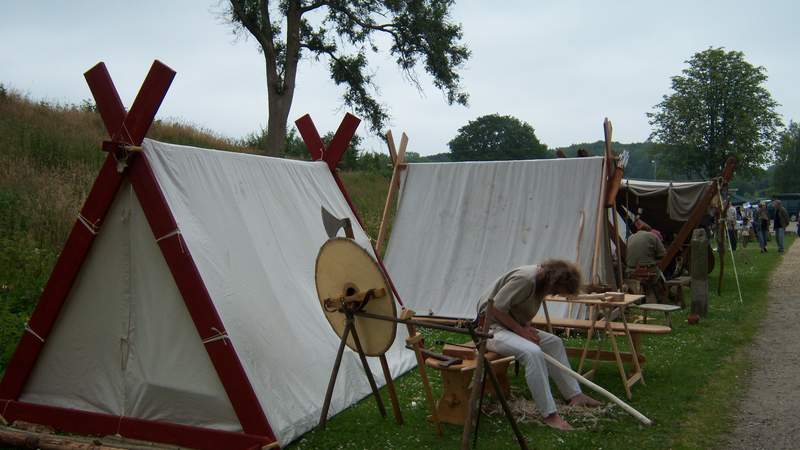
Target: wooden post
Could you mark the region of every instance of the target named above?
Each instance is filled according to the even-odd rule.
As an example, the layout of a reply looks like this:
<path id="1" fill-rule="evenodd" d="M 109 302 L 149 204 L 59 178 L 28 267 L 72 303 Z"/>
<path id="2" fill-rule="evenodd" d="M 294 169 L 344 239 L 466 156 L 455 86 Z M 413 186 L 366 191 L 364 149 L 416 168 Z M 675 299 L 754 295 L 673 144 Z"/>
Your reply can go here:
<path id="1" fill-rule="evenodd" d="M 407 340 L 407 344 L 412 347 L 416 357 L 418 369 L 423 384 L 423 388 L 431 415 L 431 419 L 435 425 L 439 436 L 443 435 L 441 423 L 438 416 L 436 403 L 432 391 L 425 367 L 425 359 L 421 353 L 422 343 L 422 335 L 418 334 L 415 324 L 406 324 L 409 337 Z M 415 312 L 409 309 L 403 309 L 400 316 L 401 320 L 413 319 Z"/>
<path id="2" fill-rule="evenodd" d="M 397 424 L 402 425 L 404 422 L 400 408 L 399 401 L 391 374 L 385 354 L 381 354 L 379 358 L 383 373 L 385 378 L 387 390 L 389 394 L 391 403 L 392 403 L 393 413 Z"/>
<path id="3" fill-rule="evenodd" d="M 471 384 L 471 392 L 469 401 L 468 417 L 464 424 L 462 436 L 461 450 L 469 450 L 471 437 L 476 428 L 478 417 L 481 413 L 479 403 L 483 393 L 484 369 L 484 363 L 487 339 L 482 339 L 476 343 L 477 355 L 476 363 Z M 494 303 L 494 299 L 490 298 L 487 303 L 484 321 L 480 331 L 486 333 L 491 322 L 491 315 Z M 473 340 L 478 340 L 473 333 Z"/>
<path id="4" fill-rule="evenodd" d="M 375 248 L 376 253 L 380 254 L 383 242 L 385 239 L 388 218 L 392 203 L 394 199 L 395 192 L 399 189 L 399 183 L 400 171 L 404 168 L 405 164 L 404 156 L 408 142 L 408 137 L 404 132 L 402 135 L 399 150 L 395 151 L 394 143 L 391 131 L 386 133 L 387 143 L 391 155 L 396 155 L 393 159 L 393 171 L 381 220 Z"/>
<path id="5" fill-rule="evenodd" d="M 597 276 L 597 262 L 600 250 L 600 244 L 602 233 L 602 229 L 608 221 L 605 215 L 607 210 L 605 204 L 607 182 L 607 175 L 609 159 L 606 154 L 603 160 L 602 170 L 602 174 L 600 190 L 598 197 L 598 203 L 597 220 L 595 228 L 595 239 L 594 252 L 592 260 L 591 270 L 589 284 L 595 284 Z"/>
<path id="6" fill-rule="evenodd" d="M 694 230 L 691 242 L 691 292 L 692 296 L 691 309 L 692 314 L 696 314 L 700 316 L 706 316 L 708 308 L 708 260 L 707 256 L 708 238 L 704 229 L 700 228 Z"/>
<path id="7" fill-rule="evenodd" d="M 725 242 L 728 237 L 726 231 L 725 221 L 726 219 L 722 204 L 720 204 L 720 209 L 718 210 L 717 223 L 718 226 L 717 251 L 719 263 L 719 273 L 717 295 L 721 295 L 721 291 L 723 279 L 724 271 L 725 247 Z"/>

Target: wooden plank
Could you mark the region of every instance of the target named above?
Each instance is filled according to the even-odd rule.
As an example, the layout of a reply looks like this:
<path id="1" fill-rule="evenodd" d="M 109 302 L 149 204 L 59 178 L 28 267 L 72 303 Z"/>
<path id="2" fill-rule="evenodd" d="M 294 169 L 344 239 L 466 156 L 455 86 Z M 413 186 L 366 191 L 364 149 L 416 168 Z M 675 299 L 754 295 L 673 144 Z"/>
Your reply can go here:
<path id="1" fill-rule="evenodd" d="M 633 323 L 628 325 L 631 334 L 667 334 L 672 331 L 669 327 L 662 325 Z M 590 329 L 593 321 L 585 319 L 565 319 L 557 318 L 550 321 L 554 328 L 569 328 Z M 612 321 L 610 323 L 611 331 L 618 332 L 625 332 L 625 323 Z M 547 321 L 537 316 L 531 321 L 535 326 L 546 327 Z M 606 327 L 606 320 L 597 320 L 595 327 L 599 329 Z"/>

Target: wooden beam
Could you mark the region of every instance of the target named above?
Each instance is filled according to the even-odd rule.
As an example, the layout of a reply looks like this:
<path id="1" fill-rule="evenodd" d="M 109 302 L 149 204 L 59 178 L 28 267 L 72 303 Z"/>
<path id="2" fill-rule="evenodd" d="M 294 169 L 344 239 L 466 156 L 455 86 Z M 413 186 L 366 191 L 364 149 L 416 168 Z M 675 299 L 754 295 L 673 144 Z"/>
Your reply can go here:
<path id="1" fill-rule="evenodd" d="M 385 135 L 386 140 L 390 156 L 392 166 L 395 166 L 397 163 L 397 153 L 393 137 L 391 130 L 389 130 Z"/>

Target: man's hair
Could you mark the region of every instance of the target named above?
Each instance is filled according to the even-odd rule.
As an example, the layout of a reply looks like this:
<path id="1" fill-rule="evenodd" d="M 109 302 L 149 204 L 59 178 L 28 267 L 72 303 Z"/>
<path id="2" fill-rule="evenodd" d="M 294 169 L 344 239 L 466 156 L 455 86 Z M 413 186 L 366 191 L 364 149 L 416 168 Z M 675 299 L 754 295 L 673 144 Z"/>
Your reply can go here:
<path id="1" fill-rule="evenodd" d="M 573 295 L 578 293 L 581 283 L 581 273 L 579 268 L 573 263 L 568 261 L 555 259 L 550 259 L 541 264 L 540 274 L 541 280 L 544 284 L 542 287 L 544 294 L 562 294 Z"/>

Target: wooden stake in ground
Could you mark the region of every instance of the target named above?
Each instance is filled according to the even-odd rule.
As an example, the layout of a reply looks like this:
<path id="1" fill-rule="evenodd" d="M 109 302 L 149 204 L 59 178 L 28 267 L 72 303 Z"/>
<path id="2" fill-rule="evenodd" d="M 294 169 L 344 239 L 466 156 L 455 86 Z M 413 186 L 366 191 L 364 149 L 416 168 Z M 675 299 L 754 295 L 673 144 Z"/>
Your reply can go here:
<path id="1" fill-rule="evenodd" d="M 385 237 L 387 228 L 387 223 L 389 214 L 395 193 L 399 188 L 399 181 L 400 173 L 406 166 L 404 157 L 408 141 L 406 133 L 402 134 L 399 150 L 395 151 L 395 145 L 391 131 L 387 131 L 386 135 L 388 147 L 393 160 L 393 171 L 381 220 L 377 239 L 375 247 L 376 253 L 380 254 Z"/>
<path id="2" fill-rule="evenodd" d="M 721 291 L 724 272 L 724 265 L 725 241 L 727 238 L 725 224 L 727 205 L 724 209 L 722 203 L 720 203 L 720 208 L 717 213 L 717 221 L 718 225 L 717 236 L 717 241 L 719 265 L 719 274 L 717 295 L 721 295 Z"/>
<path id="3" fill-rule="evenodd" d="M 706 316 L 708 308 L 708 260 L 707 251 L 709 243 L 704 229 L 699 228 L 694 230 L 691 242 L 691 261 L 690 265 L 691 277 L 691 313 L 701 316 Z"/>

